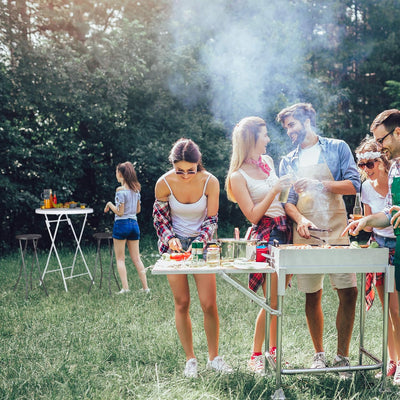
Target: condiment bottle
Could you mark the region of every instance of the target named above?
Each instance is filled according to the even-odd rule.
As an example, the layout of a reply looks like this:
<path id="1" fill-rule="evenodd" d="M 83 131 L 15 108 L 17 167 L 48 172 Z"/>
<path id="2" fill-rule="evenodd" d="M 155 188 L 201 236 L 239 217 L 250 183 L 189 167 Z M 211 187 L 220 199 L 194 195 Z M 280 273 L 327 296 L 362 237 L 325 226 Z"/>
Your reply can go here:
<path id="1" fill-rule="evenodd" d="M 206 260 L 208 264 L 219 264 L 220 260 L 220 250 L 218 246 L 216 245 L 210 245 L 207 249 Z"/>
<path id="2" fill-rule="evenodd" d="M 56 205 L 57 203 L 57 198 L 56 193 L 54 190 L 53 197 L 53 205 Z"/>

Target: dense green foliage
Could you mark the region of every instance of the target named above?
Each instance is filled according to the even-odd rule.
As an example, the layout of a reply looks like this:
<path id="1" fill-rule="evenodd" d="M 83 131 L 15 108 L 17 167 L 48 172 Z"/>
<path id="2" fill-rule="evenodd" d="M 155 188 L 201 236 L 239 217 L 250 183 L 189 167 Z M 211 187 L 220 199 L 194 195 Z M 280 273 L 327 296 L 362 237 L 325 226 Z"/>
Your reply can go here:
<path id="1" fill-rule="evenodd" d="M 113 220 L 102 213 L 105 202 L 113 199 L 116 183 L 114 174 L 116 163 L 129 160 L 135 163 L 142 187 L 143 212 L 139 220 L 143 232 L 152 232 L 151 212 L 154 183 L 168 167 L 168 153 L 173 142 L 183 136 L 193 138 L 202 148 L 205 166 L 220 179 L 222 189 L 230 157 L 230 131 L 239 119 L 252 113 L 267 119 L 272 140 L 270 151 L 276 160 L 289 149 L 283 131 L 274 122 L 275 115 L 282 107 L 299 100 L 312 102 L 319 113 L 319 128 L 328 136 L 343 138 L 354 148 L 367 132 L 372 118 L 385 108 L 399 107 L 400 99 L 400 3 L 395 0 L 346 0 L 302 1 L 278 0 L 264 3 L 254 0 L 231 1 L 151 0 L 136 2 L 125 0 L 32 0 L 0 0 L 0 192 L 0 248 L 8 249 L 16 233 L 44 230 L 43 221 L 32 211 L 39 205 L 42 189 L 52 187 L 61 201 L 75 200 L 87 203 L 96 210 L 88 224 L 92 231 L 109 227 Z M 222 227 L 233 224 L 244 228 L 247 224 L 235 205 L 229 202 L 221 190 L 220 218 Z"/>

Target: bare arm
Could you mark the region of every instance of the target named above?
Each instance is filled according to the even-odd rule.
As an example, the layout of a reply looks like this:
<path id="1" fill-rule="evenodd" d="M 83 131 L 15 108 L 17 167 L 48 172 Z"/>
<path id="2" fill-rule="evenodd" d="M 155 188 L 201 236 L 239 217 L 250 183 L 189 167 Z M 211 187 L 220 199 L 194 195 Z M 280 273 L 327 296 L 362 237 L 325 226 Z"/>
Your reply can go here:
<path id="1" fill-rule="evenodd" d="M 373 214 L 369 215 L 359 220 L 354 221 L 349 224 L 342 233 L 342 237 L 348 232 L 349 234 L 354 236 L 358 235 L 361 230 L 365 229 L 366 226 L 373 227 L 382 227 L 380 228 L 386 227 L 390 225 L 389 221 L 385 213 L 380 212 Z"/>
<path id="2" fill-rule="evenodd" d="M 280 180 L 276 183 L 268 193 L 261 202 L 255 205 L 252 200 L 250 194 L 248 190 L 246 181 L 240 172 L 236 171 L 232 175 L 230 179 L 231 183 L 232 192 L 241 210 L 247 219 L 252 223 L 257 224 L 264 215 L 267 210 L 268 210 L 277 194 L 282 190 L 282 184 Z"/>
<path id="3" fill-rule="evenodd" d="M 205 193 L 207 197 L 207 215 L 208 217 L 217 215 L 218 214 L 219 206 L 219 201 L 220 187 L 218 179 L 214 176 L 212 175 L 209 180 Z"/>
<path id="4" fill-rule="evenodd" d="M 105 213 L 109 211 L 110 210 L 120 217 L 123 216 L 124 212 L 124 205 L 125 204 L 121 203 L 118 209 L 113 203 L 109 201 L 106 205 L 104 211 Z"/>
<path id="5" fill-rule="evenodd" d="M 312 189 L 314 189 L 322 183 L 324 190 L 337 194 L 346 195 L 352 195 L 356 194 L 356 190 L 353 184 L 350 180 L 334 181 L 320 181 L 313 179 L 306 178 L 302 178 L 297 181 L 294 185 L 296 192 L 298 193 Z"/>

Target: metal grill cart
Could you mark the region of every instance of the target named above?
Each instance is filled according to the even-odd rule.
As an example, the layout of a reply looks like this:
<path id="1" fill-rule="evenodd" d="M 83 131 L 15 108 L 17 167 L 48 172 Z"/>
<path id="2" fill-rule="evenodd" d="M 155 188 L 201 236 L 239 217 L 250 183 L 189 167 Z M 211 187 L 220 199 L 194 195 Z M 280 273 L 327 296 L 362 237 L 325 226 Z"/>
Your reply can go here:
<path id="1" fill-rule="evenodd" d="M 267 262 L 253 262 L 236 259 L 231 262 L 222 262 L 215 267 L 206 263 L 196 265 L 189 261 L 176 261 L 159 259 L 151 270 L 154 275 L 181 274 L 217 274 L 235 288 L 247 296 L 271 315 L 277 315 L 277 339 L 276 364 L 271 357 L 267 356 L 268 364 L 274 372 L 276 377 L 276 390 L 272 399 L 286 399 L 281 384 L 281 376 L 285 374 L 334 372 L 382 369 L 382 387 L 385 388 L 387 353 L 388 293 L 394 291 L 394 267 L 387 264 L 388 256 L 388 249 L 384 248 L 359 249 L 346 246 L 320 247 L 286 245 L 270 246 L 270 254 Z M 386 272 L 382 337 L 382 361 L 364 349 L 364 325 L 365 321 L 364 290 L 360 290 L 361 295 L 360 308 L 360 341 L 359 364 L 355 366 L 318 369 L 282 369 L 282 325 L 286 275 L 296 274 L 322 273 L 346 273 L 353 272 L 362 274 L 361 285 L 365 288 L 365 272 Z M 278 302 L 276 311 L 270 307 L 270 299 L 267 293 L 267 300 L 257 295 L 242 284 L 234 275 L 238 274 L 256 273 L 266 273 L 267 287 L 271 284 L 271 273 L 277 272 L 278 278 Z M 266 332 L 265 337 L 266 349 L 268 348 L 270 319 L 266 317 Z M 362 360 L 364 355 L 373 361 L 373 364 L 363 365 Z"/>
<path id="2" fill-rule="evenodd" d="M 382 386 L 384 390 L 386 383 L 388 311 L 388 293 L 394 291 L 394 267 L 388 264 L 388 248 L 353 248 L 349 246 L 327 246 L 281 245 L 279 246 L 270 246 L 270 255 L 269 259 L 272 267 L 278 272 L 278 304 L 277 341 L 276 364 L 269 358 L 269 363 L 275 371 L 276 377 L 276 391 L 273 399 L 285 399 L 284 393 L 281 386 L 281 374 L 335 372 L 382 369 Z M 359 364 L 354 366 L 346 367 L 336 367 L 317 369 L 282 369 L 282 330 L 283 308 L 283 298 L 285 294 L 285 277 L 289 274 L 341 273 L 353 273 L 362 273 L 360 296 L 360 331 Z M 364 348 L 364 336 L 365 314 L 364 298 L 365 276 L 369 272 L 385 272 L 385 282 L 382 339 L 382 360 L 378 359 Z M 372 360 L 373 364 L 363 364 L 363 355 Z M 265 337 L 269 336 L 268 330 Z"/>

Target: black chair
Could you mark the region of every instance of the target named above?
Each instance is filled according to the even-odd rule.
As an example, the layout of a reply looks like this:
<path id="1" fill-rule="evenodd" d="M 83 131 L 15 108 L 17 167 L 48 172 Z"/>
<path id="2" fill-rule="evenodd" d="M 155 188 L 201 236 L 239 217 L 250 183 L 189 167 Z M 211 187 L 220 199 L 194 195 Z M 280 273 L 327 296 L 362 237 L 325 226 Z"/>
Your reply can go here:
<path id="1" fill-rule="evenodd" d="M 93 282 L 95 282 L 96 275 L 98 263 L 100 264 L 100 279 L 99 288 L 101 288 L 103 275 L 103 268 L 101 254 L 101 244 L 102 240 L 106 240 L 108 244 L 109 252 L 110 256 L 109 275 L 108 283 L 109 287 L 109 294 L 112 295 L 111 288 L 111 275 L 113 274 L 116 283 L 119 291 L 120 290 L 120 286 L 117 279 L 115 272 L 113 260 L 114 260 L 113 244 L 112 233 L 110 232 L 103 232 L 99 233 L 92 234 L 97 241 L 97 249 L 95 265 L 93 277 Z M 93 285 L 90 285 L 88 292 L 89 294 Z"/>
<path id="2" fill-rule="evenodd" d="M 25 286 L 25 298 L 28 299 L 28 279 L 26 267 L 26 256 L 28 244 L 31 241 L 33 248 L 32 260 L 30 272 L 30 288 L 32 291 L 32 276 L 35 260 L 38 269 L 40 285 L 44 290 L 47 297 L 48 293 L 43 281 L 38 258 L 37 251 L 37 247 L 38 241 L 42 236 L 39 234 L 23 234 L 15 236 L 19 243 L 20 250 L 21 256 L 21 265 L 18 278 L 16 283 L 14 287 L 14 292 L 17 287 L 23 272 L 24 272 Z"/>

